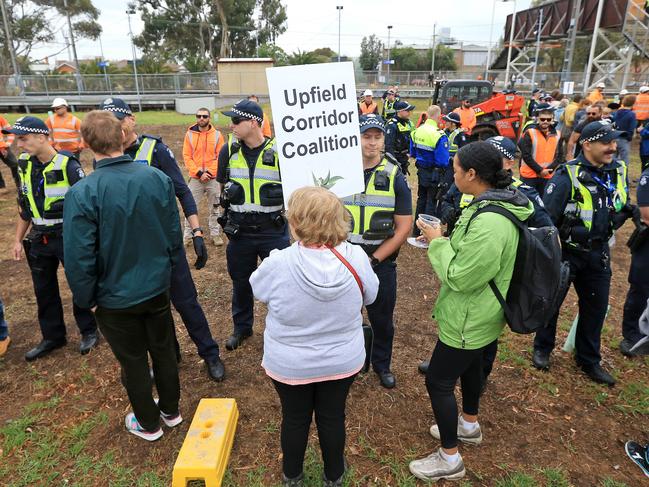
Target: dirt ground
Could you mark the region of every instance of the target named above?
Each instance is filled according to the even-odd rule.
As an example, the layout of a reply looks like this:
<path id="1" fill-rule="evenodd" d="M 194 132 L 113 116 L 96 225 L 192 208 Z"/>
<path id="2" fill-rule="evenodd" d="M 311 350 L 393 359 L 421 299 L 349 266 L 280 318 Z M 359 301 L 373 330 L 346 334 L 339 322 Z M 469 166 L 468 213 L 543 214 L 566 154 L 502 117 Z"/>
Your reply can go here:
<path id="1" fill-rule="evenodd" d="M 105 341 L 87 357 L 78 355 L 78 335 L 72 315 L 71 297 L 61 270 L 60 279 L 69 334 L 68 346 L 39 361 L 27 365 L 22 355 L 40 339 L 33 290 L 26 261 L 14 262 L 10 257 L 16 219 L 13 185 L 6 167 L 0 167 L 10 189 L 0 191 L 0 294 L 5 303 L 13 342 L 5 358 L 0 361 L 0 429 L 31 411 L 31 404 L 51 401 L 45 413 L 22 431 L 23 441 L 16 445 L 9 440 L 8 429 L 0 430 L 0 485 L 68 485 L 76 480 L 78 485 L 130 485 L 115 481 L 115 465 L 140 473 L 148 471 L 162 483 L 133 481 L 131 485 L 170 485 L 172 467 L 199 399 L 206 397 L 236 397 L 240 414 L 226 485 L 275 485 L 281 482 L 281 452 L 279 443 L 280 403 L 260 364 L 263 348 L 264 309 L 256 307 L 255 335 L 236 352 L 225 351 L 224 342 L 231 330 L 230 306 L 231 286 L 225 263 L 225 248 L 209 247 L 210 259 L 205 269 L 193 272 L 201 301 L 222 351 L 227 377 L 220 385 L 209 381 L 202 363 L 177 314 L 175 314 L 183 358 L 180 368 L 182 389 L 181 410 L 186 422 L 152 445 L 125 433 L 122 421 L 130 406 L 118 378 L 118 366 Z M 618 378 L 618 385 L 611 389 L 593 384 L 578 371 L 570 355 L 557 349 L 550 373 L 535 371 L 530 364 L 531 337 L 505 333 L 487 391 L 480 405 L 484 441 L 480 447 L 460 446 L 467 470 L 465 486 L 521 485 L 632 486 L 649 485 L 646 478 L 625 456 L 623 445 L 626 440 L 649 441 L 649 359 L 623 358 L 618 349 L 630 257 L 625 243 L 632 228 L 629 222 L 619 233 L 613 253 L 614 270 L 609 313 L 602 344 L 603 363 Z M 423 378 L 417 371 L 418 361 L 429 357 L 438 332 L 430 314 L 439 286 L 423 250 L 405 245 L 398 259 L 398 295 L 393 367 L 399 385 L 391 391 L 381 388 L 373 372 L 358 377 L 348 400 L 347 431 L 347 458 L 353 469 L 351 485 L 421 485 L 407 471 L 408 460 L 429 454 L 439 444 L 428 435 L 432 414 Z M 36 430 L 64 439 L 72 426 L 101 411 L 108 419 L 90 431 L 80 451 L 69 450 L 48 468 L 54 480 L 25 481 L 30 463 L 40 461 Z M 140 131 L 161 135 L 176 154 L 180 155 L 184 127 L 147 126 Z M 576 297 L 572 290 L 563 307 L 558 343 L 562 345 L 576 312 Z M 79 467 L 78 455 L 84 455 L 98 465 L 108 451 L 113 452 L 112 463 L 94 477 Z M 318 451 L 314 427 L 310 444 Z"/>

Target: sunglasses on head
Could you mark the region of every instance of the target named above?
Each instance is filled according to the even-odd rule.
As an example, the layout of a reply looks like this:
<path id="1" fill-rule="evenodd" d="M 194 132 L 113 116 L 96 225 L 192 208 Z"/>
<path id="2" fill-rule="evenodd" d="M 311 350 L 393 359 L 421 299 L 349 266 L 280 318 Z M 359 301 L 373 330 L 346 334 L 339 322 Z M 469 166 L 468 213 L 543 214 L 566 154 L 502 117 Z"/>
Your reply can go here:
<path id="1" fill-rule="evenodd" d="M 198 119 L 209 119 L 210 117 L 209 115 L 203 114 L 197 114 L 196 117 Z"/>

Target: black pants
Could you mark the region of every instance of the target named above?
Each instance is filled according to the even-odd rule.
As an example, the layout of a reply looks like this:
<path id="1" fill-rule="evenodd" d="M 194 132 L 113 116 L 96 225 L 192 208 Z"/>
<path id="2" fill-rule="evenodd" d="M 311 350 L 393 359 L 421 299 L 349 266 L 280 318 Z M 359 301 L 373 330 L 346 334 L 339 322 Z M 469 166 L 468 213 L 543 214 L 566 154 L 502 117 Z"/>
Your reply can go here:
<path id="1" fill-rule="evenodd" d="M 641 162 L 641 172 L 642 172 L 649 167 L 649 154 L 645 155 L 640 154 Z"/>
<path id="2" fill-rule="evenodd" d="M 521 179 L 524 183 L 533 188 L 540 194 L 538 195 L 543 195 L 545 191 L 545 187 L 550 179 L 542 178 L 529 178 L 521 177 Z"/>
<path id="3" fill-rule="evenodd" d="M 378 294 L 375 301 L 366 307 L 369 320 L 374 333 L 374 338 L 371 362 L 375 371 L 380 372 L 390 370 L 394 333 L 393 315 L 397 297 L 397 279 L 396 262 L 386 260 L 377 265 L 374 270 L 379 280 Z"/>
<path id="4" fill-rule="evenodd" d="M 415 215 L 415 222 L 413 232 L 415 236 L 421 233 L 415 224 L 419 214 L 427 214 L 441 218 L 441 206 L 443 198 L 453 182 L 453 172 L 452 168 L 429 168 L 417 167 L 418 183 L 418 188 Z"/>
<path id="5" fill-rule="evenodd" d="M 17 189 L 19 189 L 21 185 L 18 170 L 18 162 L 15 156 L 10 149 L 7 148 L 7 153 L 5 157 L 0 154 L 0 158 L 5 165 L 9 167 Z M 0 172 L 0 188 L 6 185 Z"/>
<path id="6" fill-rule="evenodd" d="M 471 350 L 453 348 L 438 340 L 432 355 L 426 376 L 426 385 L 435 419 L 440 431 L 441 443 L 443 448 L 450 449 L 457 446 L 457 429 L 458 417 L 457 404 L 454 392 L 458 377 L 461 381 L 462 399 L 462 411 L 470 415 L 478 415 L 479 402 L 482 379 L 482 365 L 484 350 L 491 345 L 479 349 Z"/>
<path id="7" fill-rule="evenodd" d="M 494 340 L 493 342 L 488 345 L 483 349 L 482 367 L 482 383 L 485 384 L 493 368 L 494 363 L 497 355 L 498 347 L 498 340 Z"/>
<path id="8" fill-rule="evenodd" d="M 197 299 L 197 292 L 183 248 L 176 264 L 172 271 L 170 292 L 171 302 L 180 315 L 191 339 L 197 347 L 199 356 L 207 361 L 219 358 L 219 348 L 211 333 L 207 319 L 204 312 Z"/>
<path id="9" fill-rule="evenodd" d="M 148 431 L 156 431 L 159 427 L 160 410 L 172 415 L 179 411 L 180 386 L 174 345 L 173 324 L 168 293 L 164 293 L 137 305 L 124 309 L 110 309 L 98 307 L 96 313 L 100 328 L 122 368 L 122 377 L 134 413 L 141 426 Z M 150 376 L 148 358 L 150 354 L 154 376 L 160 403 L 155 404 L 152 393 L 152 381 Z"/>
<path id="10" fill-rule="evenodd" d="M 344 472 L 345 420 L 346 399 L 355 376 L 342 379 L 302 385 L 289 385 L 272 380 L 281 402 L 282 409 L 281 444 L 283 455 L 283 472 L 286 477 L 294 478 L 302 474 L 305 451 L 307 446 L 311 421 L 314 412 L 324 466 L 324 472 L 327 479 L 334 481 L 340 478 Z"/>
<path id="11" fill-rule="evenodd" d="M 578 365 L 585 366 L 599 364 L 601 359 L 600 350 L 601 332 L 607 312 L 611 278 L 609 250 L 607 244 L 604 248 L 580 253 L 568 251 L 564 251 L 564 259 L 570 263 L 570 278 L 578 297 L 578 304 L 579 316 L 575 338 L 576 360 Z M 554 349 L 556 337 L 556 329 L 559 312 L 557 312 L 547 327 L 540 330 L 535 334 L 534 348 L 548 354 Z"/>
<path id="12" fill-rule="evenodd" d="M 649 282 L 641 283 L 630 282 L 630 287 L 625 301 L 623 314 L 622 327 L 622 333 L 624 338 L 635 344 L 643 336 L 639 329 L 639 319 L 646 308 L 649 297 Z"/>
<path id="13" fill-rule="evenodd" d="M 27 258 L 31 271 L 38 310 L 38 318 L 43 338 L 47 340 L 59 341 L 65 339 L 66 331 L 63 308 L 60 295 L 57 271 L 60 263 L 64 266 L 63 243 L 62 237 L 52 237 L 47 238 L 39 237 L 32 239 L 30 251 Z M 82 309 L 73 303 L 73 312 L 78 327 L 82 335 L 96 331 L 97 327 L 93 312 L 87 309 Z"/>
<path id="14" fill-rule="evenodd" d="M 282 249 L 289 246 L 289 240 L 287 234 L 279 234 L 275 236 L 266 237 L 254 236 L 238 236 L 230 240 L 226 249 L 227 267 L 233 284 L 232 305 L 232 314 L 235 334 L 252 334 L 254 315 L 254 299 L 249 279 L 258 266 L 258 259 L 265 259 L 273 249 Z"/>

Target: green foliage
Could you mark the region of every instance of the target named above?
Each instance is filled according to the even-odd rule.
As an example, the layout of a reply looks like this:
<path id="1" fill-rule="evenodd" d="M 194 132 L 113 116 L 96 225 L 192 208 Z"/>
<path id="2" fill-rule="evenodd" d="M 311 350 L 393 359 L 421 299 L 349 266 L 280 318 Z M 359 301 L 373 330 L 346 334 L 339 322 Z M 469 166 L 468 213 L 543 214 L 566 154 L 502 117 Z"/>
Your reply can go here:
<path id="1" fill-rule="evenodd" d="M 330 171 L 328 171 L 327 176 L 323 178 L 317 178 L 312 172 L 312 176 L 314 183 L 314 185 L 328 189 L 332 188 L 336 183 L 336 182 L 345 178 L 338 176 L 331 176 Z"/>
<path id="2" fill-rule="evenodd" d="M 545 480 L 544 487 L 571 487 L 571 484 L 567 477 L 565 472 L 561 469 L 549 468 L 539 469 Z"/>
<path id="3" fill-rule="evenodd" d="M 620 392 L 618 399 L 619 403 L 615 407 L 627 414 L 634 415 L 649 415 L 649 385 L 639 382 L 631 382 L 626 384 Z"/>
<path id="4" fill-rule="evenodd" d="M 284 66 L 288 64 L 288 54 L 280 47 L 274 44 L 262 44 L 258 49 L 257 56 L 263 58 L 273 58 L 275 66 Z"/>
<path id="5" fill-rule="evenodd" d="M 394 70 L 419 71 L 429 71 L 431 67 L 432 57 L 432 48 L 425 51 L 417 50 L 411 47 L 396 47 L 391 50 L 390 57 L 395 61 L 394 66 Z M 437 44 L 435 48 L 435 70 L 452 71 L 457 69 L 452 49 L 441 44 Z"/>
<path id="6" fill-rule="evenodd" d="M 531 476 L 525 473 L 516 471 L 509 474 L 507 476 L 496 481 L 495 487 L 538 487 L 536 480 Z"/>
<path id="7" fill-rule="evenodd" d="M 361 44 L 361 52 L 359 62 L 363 70 L 375 70 L 381 59 L 383 44 L 375 34 L 373 34 L 368 37 L 363 37 Z"/>

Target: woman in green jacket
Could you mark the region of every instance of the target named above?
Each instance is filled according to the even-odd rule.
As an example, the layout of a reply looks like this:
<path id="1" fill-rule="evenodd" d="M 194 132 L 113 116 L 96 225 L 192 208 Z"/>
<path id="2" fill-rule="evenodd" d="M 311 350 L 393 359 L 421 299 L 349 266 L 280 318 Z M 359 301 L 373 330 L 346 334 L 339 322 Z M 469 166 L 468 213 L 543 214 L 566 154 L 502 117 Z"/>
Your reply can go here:
<path id="1" fill-rule="evenodd" d="M 505 324 L 504 312 L 488 284 L 493 279 L 503 295 L 507 294 L 513 271 L 519 236 L 519 230 L 504 216 L 491 212 L 482 213 L 469 224 L 472 215 L 480 208 L 487 205 L 501 205 L 524 222 L 533 212 L 533 206 L 521 192 L 507 188 L 511 181 L 511 175 L 503 169 L 501 154 L 488 142 L 476 142 L 460 148 L 454 159 L 454 181 L 461 193 L 474 195 L 472 203 L 463 211 L 450 238 L 442 238 L 441 228 L 425 224 L 420 220 L 416 223 L 429 242 L 428 256 L 434 270 L 442 284 L 433 314 L 439 328 L 439 337 L 432 355 L 426 377 L 426 385 L 437 424 L 431 427 L 430 432 L 433 437 L 441 440 L 442 448 L 427 457 L 410 463 L 410 471 L 417 477 L 425 480 L 456 479 L 465 476 L 465 468 L 457 447 L 457 440 L 476 445 L 482 441 L 482 433 L 477 420 L 481 383 L 482 350 L 498 338 Z M 454 389 L 458 378 L 461 379 L 462 399 L 462 414 L 458 417 Z"/>

